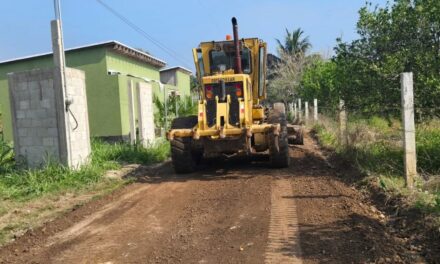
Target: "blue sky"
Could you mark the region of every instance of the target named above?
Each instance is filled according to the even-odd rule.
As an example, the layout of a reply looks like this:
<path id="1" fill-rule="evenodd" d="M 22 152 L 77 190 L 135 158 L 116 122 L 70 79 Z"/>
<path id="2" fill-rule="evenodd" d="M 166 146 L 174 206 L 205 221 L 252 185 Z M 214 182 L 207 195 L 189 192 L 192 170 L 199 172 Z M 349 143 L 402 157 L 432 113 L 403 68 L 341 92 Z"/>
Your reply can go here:
<path id="1" fill-rule="evenodd" d="M 61 0 L 65 42 L 66 48 L 84 45 L 109 40 L 117 40 L 133 47 L 143 48 L 155 56 L 164 60 L 171 66 L 180 65 L 193 68 L 191 48 L 196 47 L 200 41 L 219 40 L 224 39 L 226 34 L 231 34 L 231 16 L 237 16 L 241 37 L 258 37 L 268 42 L 270 52 L 276 52 L 275 38 L 283 38 L 286 27 L 290 30 L 301 27 L 310 38 L 313 45 L 313 51 L 327 53 L 331 51 L 337 37 L 342 36 L 345 41 L 356 38 L 355 28 L 358 15 L 357 11 L 365 4 L 365 0 L 216 0 L 167 0 L 102 0 L 136 24 L 154 38 L 173 50 L 177 55 L 171 56 L 144 38 L 106 10 L 94 0 Z M 12 1 L 2 1 L 2 15 L 0 21 L 2 32 L 0 36 L 0 60 L 46 52 L 51 50 L 50 21 L 54 16 L 52 0 L 16 0 Z M 386 0 L 372 0 L 374 4 L 385 5 Z"/>

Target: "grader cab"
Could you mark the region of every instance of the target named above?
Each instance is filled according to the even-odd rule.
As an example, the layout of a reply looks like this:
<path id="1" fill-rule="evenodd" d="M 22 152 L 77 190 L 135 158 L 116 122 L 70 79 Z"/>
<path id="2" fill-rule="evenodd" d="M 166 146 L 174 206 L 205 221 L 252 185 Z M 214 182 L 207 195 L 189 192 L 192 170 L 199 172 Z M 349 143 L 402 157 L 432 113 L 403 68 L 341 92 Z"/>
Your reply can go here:
<path id="1" fill-rule="evenodd" d="M 232 17 L 233 33 L 233 39 L 229 36 L 223 41 L 202 42 L 198 48 L 192 49 L 198 78 L 200 85 L 198 109 L 198 116 L 179 117 L 173 120 L 168 136 L 171 146 L 172 162 L 176 173 L 188 173 L 194 171 L 202 158 L 213 158 L 221 156 L 251 156 L 258 153 L 268 153 L 271 166 L 280 168 L 289 166 L 288 131 L 284 104 L 278 102 L 271 108 L 263 107 L 262 102 L 266 97 L 266 43 L 257 38 L 249 38 L 239 39 L 238 32 L 237 20 Z"/>

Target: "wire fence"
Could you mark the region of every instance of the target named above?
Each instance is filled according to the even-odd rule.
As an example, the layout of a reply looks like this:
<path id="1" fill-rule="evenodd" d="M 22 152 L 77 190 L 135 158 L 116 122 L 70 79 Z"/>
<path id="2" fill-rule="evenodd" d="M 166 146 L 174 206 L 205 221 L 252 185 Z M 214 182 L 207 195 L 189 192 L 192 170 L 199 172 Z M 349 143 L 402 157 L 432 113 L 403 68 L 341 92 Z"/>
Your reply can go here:
<path id="1" fill-rule="evenodd" d="M 402 120 L 402 107 L 386 106 L 379 110 L 370 110 L 359 107 L 341 107 L 337 105 L 318 107 L 318 119 L 313 114 L 315 110 L 313 105 L 306 108 L 304 102 L 301 108 L 297 105 L 289 108 L 294 122 L 303 124 L 315 132 L 319 133 L 321 144 L 334 148 L 366 171 L 382 174 L 400 176 L 405 176 L 405 148 L 404 139 L 405 132 Z M 439 112 L 440 108 L 422 108 L 414 107 L 415 124 L 417 169 L 418 173 L 425 181 L 440 174 L 440 120 L 435 113 Z"/>

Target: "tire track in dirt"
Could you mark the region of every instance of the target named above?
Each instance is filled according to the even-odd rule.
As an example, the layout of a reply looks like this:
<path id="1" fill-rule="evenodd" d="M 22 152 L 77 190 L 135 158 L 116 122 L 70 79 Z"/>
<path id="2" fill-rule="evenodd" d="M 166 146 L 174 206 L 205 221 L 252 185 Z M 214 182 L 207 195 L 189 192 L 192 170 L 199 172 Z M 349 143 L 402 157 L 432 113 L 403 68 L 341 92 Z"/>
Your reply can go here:
<path id="1" fill-rule="evenodd" d="M 299 238 L 299 229 L 297 215 L 297 211 L 294 199 L 289 198 L 293 195 L 291 185 L 288 178 L 274 180 L 272 184 L 271 205 L 271 211 L 270 224 L 268 238 L 268 244 L 265 259 L 265 263 L 269 264 L 282 263 L 301 264 L 301 250 Z"/>
<path id="2" fill-rule="evenodd" d="M 360 192 L 343 181 L 342 176 L 325 161 L 319 148 L 311 138 L 306 136 L 304 146 L 291 147 L 290 152 L 292 163 L 290 168 L 278 170 L 269 169 L 266 162 L 221 162 L 217 160 L 200 168 L 197 173 L 180 176 L 174 174 L 169 163 L 156 170 L 139 171 L 138 181 L 108 196 L 85 205 L 36 230 L 32 230 L 11 244 L 0 249 L 0 263 L 205 263 L 338 263 L 380 263 L 389 259 L 395 263 L 417 263 L 418 259 L 407 253 L 403 244 L 399 242 L 387 230 L 386 221 L 375 211 L 370 209 L 375 206 L 370 201 L 366 201 Z"/>

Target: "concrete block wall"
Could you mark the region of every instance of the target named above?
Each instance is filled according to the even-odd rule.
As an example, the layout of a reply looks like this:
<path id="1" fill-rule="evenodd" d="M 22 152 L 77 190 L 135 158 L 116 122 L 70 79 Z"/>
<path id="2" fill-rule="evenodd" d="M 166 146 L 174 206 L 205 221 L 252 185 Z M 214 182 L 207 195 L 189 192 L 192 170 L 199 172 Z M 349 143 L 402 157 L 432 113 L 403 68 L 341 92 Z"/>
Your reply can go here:
<path id="1" fill-rule="evenodd" d="M 138 113 L 139 133 L 141 143 L 146 147 L 155 139 L 154 111 L 153 106 L 153 99 L 152 101 L 153 93 L 151 84 L 147 83 L 137 83 Z"/>
<path id="2" fill-rule="evenodd" d="M 87 108 L 85 93 L 85 77 L 83 71 L 67 68 L 66 72 L 68 93 L 73 99 L 71 110 L 77 122 L 73 120 L 73 116 L 68 113 L 71 129 L 67 131 L 69 135 L 66 139 L 61 136 L 64 124 L 58 120 L 64 109 L 57 109 L 56 100 L 62 100 L 60 93 L 55 91 L 61 87 L 54 87 L 54 69 L 35 70 L 8 74 L 14 141 L 14 148 L 17 159 L 25 163 L 28 167 L 33 168 L 41 166 L 50 161 L 59 162 L 71 167 L 77 167 L 87 162 L 90 152 L 90 143 L 88 127 Z M 67 161 L 62 159 L 62 157 L 68 157 Z"/>
<path id="3" fill-rule="evenodd" d="M 66 71 L 67 94 L 69 99 L 73 100 L 73 102 L 70 106 L 70 110 L 68 114 L 70 126 L 70 136 L 67 137 L 71 140 L 70 148 L 70 167 L 78 167 L 84 164 L 88 163 L 91 152 L 91 148 L 88 113 L 85 78 L 85 75 L 83 71 L 71 68 L 67 68 Z"/>

